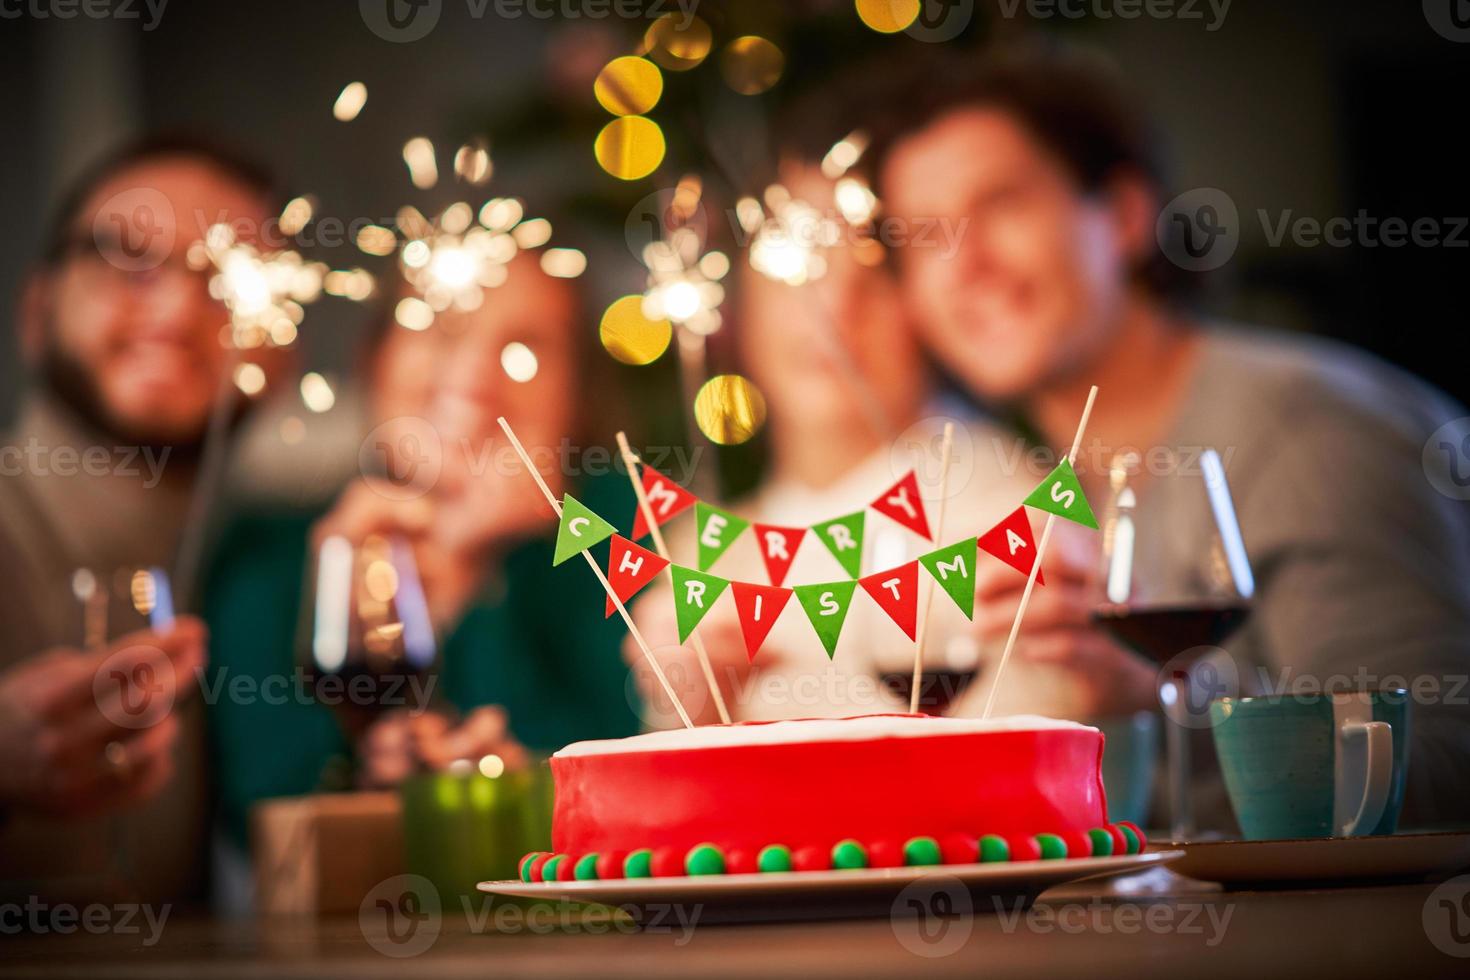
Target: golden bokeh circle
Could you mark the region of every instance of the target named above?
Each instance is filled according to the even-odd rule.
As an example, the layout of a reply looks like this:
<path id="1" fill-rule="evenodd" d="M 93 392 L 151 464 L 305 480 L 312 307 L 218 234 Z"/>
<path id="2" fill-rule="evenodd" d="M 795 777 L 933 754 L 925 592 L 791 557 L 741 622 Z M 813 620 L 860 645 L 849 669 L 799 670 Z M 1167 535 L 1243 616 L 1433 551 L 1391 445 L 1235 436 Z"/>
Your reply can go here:
<path id="1" fill-rule="evenodd" d="M 657 66 L 644 58 L 624 55 L 613 60 L 602 68 L 594 83 L 594 95 L 601 106 L 615 116 L 644 115 L 657 104 L 663 92 L 663 77 Z"/>
<path id="2" fill-rule="evenodd" d="M 714 376 L 702 386 L 694 400 L 694 416 L 701 431 L 711 442 L 721 445 L 738 445 L 746 442 L 758 433 L 766 420 L 766 403 L 759 389 L 745 377 L 731 374 Z"/>
<path id="3" fill-rule="evenodd" d="M 661 67 L 673 71 L 686 71 L 699 65 L 709 54 L 712 44 L 712 33 L 706 22 L 696 16 L 686 20 L 685 15 L 669 13 L 659 17 L 645 33 L 643 46 L 648 56 Z"/>
<path id="4" fill-rule="evenodd" d="M 735 39 L 728 44 L 722 53 L 720 67 L 727 84 L 736 92 L 743 95 L 757 95 L 771 88 L 780 79 L 785 63 L 784 53 L 772 42 L 756 35 L 746 35 Z"/>
<path id="5" fill-rule="evenodd" d="M 658 359 L 669 346 L 672 336 L 672 323 L 667 319 L 652 319 L 644 314 L 642 295 L 627 295 L 616 300 L 604 311 L 599 328 L 599 339 L 610 355 L 622 363 L 638 366 L 649 364 Z"/>
<path id="6" fill-rule="evenodd" d="M 866 26 L 879 33 L 890 34 L 904 30 L 912 24 L 920 13 L 921 0 L 855 0 L 856 13 Z"/>
<path id="7" fill-rule="evenodd" d="M 654 121 L 642 116 L 620 116 L 606 125 L 596 138 L 594 149 L 598 163 L 607 173 L 624 180 L 634 180 L 650 175 L 662 162 L 666 149 L 665 140 L 661 129 Z"/>

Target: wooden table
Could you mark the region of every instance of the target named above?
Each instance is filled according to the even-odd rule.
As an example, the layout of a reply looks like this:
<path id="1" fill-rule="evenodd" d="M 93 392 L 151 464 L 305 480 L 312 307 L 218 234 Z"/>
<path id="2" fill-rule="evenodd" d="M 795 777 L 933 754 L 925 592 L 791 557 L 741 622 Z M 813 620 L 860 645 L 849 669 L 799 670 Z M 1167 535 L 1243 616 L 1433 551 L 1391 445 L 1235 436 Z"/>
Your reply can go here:
<path id="1" fill-rule="evenodd" d="M 1225 892 L 1158 870 L 1124 879 L 1076 883 L 1045 892 L 1029 913 L 1005 910 L 930 919 L 890 919 L 763 925 L 701 925 L 632 931 L 604 920 L 557 924 L 475 922 L 458 907 L 399 945 L 355 916 L 315 920 L 169 920 L 154 939 L 145 926 L 138 934 L 0 935 L 0 976 L 220 977 L 224 976 L 394 978 L 553 976 L 602 977 L 701 977 L 738 976 L 823 978 L 945 976 L 983 977 L 1034 976 L 1191 980 L 1214 975 L 1250 980 L 1268 977 L 1470 977 L 1470 958 L 1456 958 L 1435 947 L 1425 929 L 1425 907 L 1435 887 L 1423 884 L 1269 892 Z M 1456 951 L 1470 956 L 1470 931 Z"/>

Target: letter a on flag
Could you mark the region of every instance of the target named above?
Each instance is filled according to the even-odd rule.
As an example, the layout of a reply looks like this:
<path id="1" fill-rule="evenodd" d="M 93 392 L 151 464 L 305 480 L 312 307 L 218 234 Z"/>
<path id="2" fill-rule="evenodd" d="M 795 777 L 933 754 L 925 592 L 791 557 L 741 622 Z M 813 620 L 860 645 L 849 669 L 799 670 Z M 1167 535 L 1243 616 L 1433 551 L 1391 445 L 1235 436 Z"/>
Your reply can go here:
<path id="1" fill-rule="evenodd" d="M 967 619 L 973 619 L 975 592 L 974 566 L 977 556 L 977 538 L 971 537 L 941 549 L 920 556 L 918 560 L 961 610 Z"/>
<path id="2" fill-rule="evenodd" d="M 774 586 L 763 586 L 750 583 L 732 582 L 732 591 L 749 659 L 753 660 L 772 627 L 792 596 L 792 590 Z"/>
<path id="3" fill-rule="evenodd" d="M 1028 576 L 1035 559 L 1036 547 L 1030 524 L 1023 505 L 994 527 L 978 538 L 978 547 Z M 1037 583 L 1044 585 L 1044 573 L 1038 572 Z"/>
<path id="4" fill-rule="evenodd" d="M 904 632 L 913 641 L 916 637 L 918 574 L 918 561 L 911 561 L 904 565 L 864 577 L 858 581 L 874 600 Z"/>
<path id="5" fill-rule="evenodd" d="M 933 541 L 919 488 L 916 472 L 911 471 L 876 499 L 870 507 L 928 540 Z"/>
<path id="6" fill-rule="evenodd" d="M 699 501 L 695 507 L 698 544 L 698 562 L 700 570 L 708 570 L 749 525 L 747 521 L 727 511 Z"/>
<path id="7" fill-rule="evenodd" d="M 569 494 L 565 494 L 562 503 L 562 514 L 554 550 L 553 565 L 559 565 L 571 557 L 582 552 L 612 535 L 615 531 L 614 527 Z"/>
<path id="8" fill-rule="evenodd" d="M 823 543 L 838 561 L 849 576 L 855 579 L 860 575 L 865 519 L 865 511 L 859 511 L 842 517 L 812 526 L 812 531 Z"/>
<path id="9" fill-rule="evenodd" d="M 770 582 L 773 586 L 780 586 L 788 573 L 799 546 L 806 533 L 806 528 L 791 528 L 757 523 L 753 526 L 761 556 L 767 569 Z"/>
<path id="10" fill-rule="evenodd" d="M 838 582 L 797 586 L 793 589 L 824 647 L 830 659 L 834 657 L 837 644 L 857 583 L 851 580 Z"/>
<path id="11" fill-rule="evenodd" d="M 669 564 L 667 559 L 615 533 L 611 538 L 607 577 L 618 597 L 625 604 Z M 605 618 L 610 618 L 616 610 L 611 597 L 605 599 Z"/>
<path id="12" fill-rule="evenodd" d="M 657 525 L 661 526 L 696 502 L 695 496 L 685 489 L 649 466 L 644 465 L 642 469 L 642 481 L 644 493 Z M 641 506 L 635 506 L 632 540 L 638 541 L 650 532 Z"/>
<path id="13" fill-rule="evenodd" d="M 1056 515 L 1094 529 L 1099 527 L 1070 461 L 1065 459 L 1045 478 L 1025 500 L 1024 504 Z"/>
<path id="14" fill-rule="evenodd" d="M 672 568 L 673 587 L 680 644 L 685 642 L 716 600 L 731 582 L 727 580 L 676 564 Z"/>

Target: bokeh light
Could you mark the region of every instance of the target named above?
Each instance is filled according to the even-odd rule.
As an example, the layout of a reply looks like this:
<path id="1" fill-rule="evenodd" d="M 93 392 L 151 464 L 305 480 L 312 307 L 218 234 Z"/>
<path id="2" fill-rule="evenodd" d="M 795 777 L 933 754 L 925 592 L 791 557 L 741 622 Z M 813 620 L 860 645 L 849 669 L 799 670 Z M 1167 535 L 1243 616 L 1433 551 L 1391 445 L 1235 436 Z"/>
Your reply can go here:
<path id="1" fill-rule="evenodd" d="M 757 387 L 743 376 L 731 374 L 714 376 L 702 386 L 694 401 L 695 420 L 701 431 L 710 441 L 719 445 L 738 445 L 748 441 L 759 432 L 766 418 L 766 404 L 763 396 Z"/>
<path id="2" fill-rule="evenodd" d="M 634 180 L 650 175 L 662 162 L 666 148 L 664 136 L 659 126 L 650 119 L 637 115 L 619 117 L 608 124 L 597 136 L 594 149 L 598 163 L 607 173 L 624 180 Z"/>
<path id="3" fill-rule="evenodd" d="M 663 77 L 657 66 L 644 58 L 633 56 L 615 58 L 600 71 L 594 83 L 594 95 L 601 106 L 614 115 L 623 116 L 647 114 L 658 102 L 663 92 Z"/>
<path id="4" fill-rule="evenodd" d="M 854 0 L 857 13 L 864 24 L 876 32 L 887 34 L 896 33 L 905 29 L 912 24 L 920 12 L 921 0 Z"/>
<path id="5" fill-rule="evenodd" d="M 318 414 L 330 411 L 335 404 L 335 394 L 329 382 L 319 372 L 308 372 L 301 378 L 300 391 L 303 403 L 308 410 Z"/>
<path id="6" fill-rule="evenodd" d="M 669 13 L 658 18 L 645 33 L 642 52 L 663 68 L 672 71 L 686 71 L 699 65 L 711 51 L 712 35 L 709 27 L 701 18 Z"/>
<path id="7" fill-rule="evenodd" d="M 539 369 L 539 362 L 534 352 L 524 343 L 513 341 L 503 348 L 500 357 L 501 365 L 507 376 L 514 381 L 521 383 L 529 382 L 535 377 Z"/>
<path id="8" fill-rule="evenodd" d="M 355 81 L 345 86 L 334 103 L 333 110 L 333 117 L 339 121 L 346 122 L 354 120 L 358 116 L 365 105 L 367 97 L 367 89 L 364 83 Z"/>
<path id="9" fill-rule="evenodd" d="M 642 296 L 630 295 L 615 300 L 603 314 L 599 330 L 600 341 L 609 354 L 622 363 L 638 366 L 649 364 L 658 359 L 668 347 L 672 336 L 672 323 L 666 318 L 652 319 L 644 313 Z"/>
<path id="10" fill-rule="evenodd" d="M 720 59 L 720 69 L 728 85 L 736 92 L 743 95 L 757 95 L 770 89 L 781 77 L 785 63 L 785 56 L 773 42 L 759 36 L 747 35 L 732 40 L 725 48 Z"/>

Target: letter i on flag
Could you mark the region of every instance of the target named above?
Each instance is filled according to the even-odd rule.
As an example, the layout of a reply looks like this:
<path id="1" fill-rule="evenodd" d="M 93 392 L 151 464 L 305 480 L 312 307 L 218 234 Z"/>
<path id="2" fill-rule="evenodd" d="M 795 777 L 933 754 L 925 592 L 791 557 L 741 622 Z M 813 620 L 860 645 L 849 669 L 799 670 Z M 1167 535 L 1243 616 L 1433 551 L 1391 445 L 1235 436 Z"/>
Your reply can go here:
<path id="1" fill-rule="evenodd" d="M 774 586 L 763 586 L 751 583 L 732 582 L 732 591 L 749 659 L 753 662 L 759 649 L 793 594 L 791 589 Z"/>
<path id="2" fill-rule="evenodd" d="M 806 532 L 806 528 L 791 528 L 757 523 L 753 526 L 761 556 L 766 567 L 771 585 L 776 586 L 782 585 Z"/>
<path id="3" fill-rule="evenodd" d="M 1070 460 L 1065 458 L 1058 465 L 1025 500 L 1024 504 L 1056 515 L 1093 529 L 1098 529 L 1098 524 L 1083 491 Z"/>
<path id="4" fill-rule="evenodd" d="M 1014 568 L 1022 574 L 1028 576 L 1034 563 L 1037 549 L 1029 520 L 1023 505 L 994 527 L 978 538 L 978 547 Z M 1038 571 L 1037 584 L 1044 585 L 1044 573 Z M 971 601 L 973 607 L 973 595 Z"/>
<path id="5" fill-rule="evenodd" d="M 624 605 L 670 563 L 663 557 L 617 534 L 613 534 L 611 538 L 607 577 L 618 598 Z M 605 601 L 605 618 L 610 618 L 616 610 L 612 597 L 608 596 Z"/>
<path id="6" fill-rule="evenodd" d="M 565 494 L 562 503 L 563 510 L 554 550 L 553 565 L 558 565 L 611 536 L 615 531 L 614 527 L 569 494 Z"/>
<path id="7" fill-rule="evenodd" d="M 727 580 L 679 565 L 673 564 L 672 569 L 673 588 L 679 639 L 681 645 L 688 639 L 715 601 L 731 583 Z"/>
<path id="8" fill-rule="evenodd" d="M 700 571 L 707 571 L 749 525 L 747 521 L 727 511 L 699 501 L 695 507 L 698 544 L 698 563 Z"/>
<path id="9" fill-rule="evenodd" d="M 695 496 L 685 489 L 645 464 L 642 469 L 642 481 L 645 494 L 657 525 L 661 527 L 668 521 L 694 504 L 696 500 Z M 650 532 L 643 515 L 643 507 L 635 507 L 632 540 L 638 541 Z"/>
<path id="10" fill-rule="evenodd" d="M 869 507 L 911 530 L 927 540 L 933 540 L 920 492 L 916 472 L 911 470 L 908 474 L 877 498 Z"/>
<path id="11" fill-rule="evenodd" d="M 867 576 L 859 580 L 859 584 L 904 632 L 912 642 L 916 638 L 918 577 L 918 561 L 912 561 L 904 565 Z"/>

